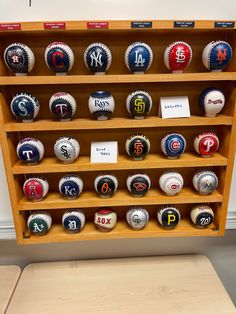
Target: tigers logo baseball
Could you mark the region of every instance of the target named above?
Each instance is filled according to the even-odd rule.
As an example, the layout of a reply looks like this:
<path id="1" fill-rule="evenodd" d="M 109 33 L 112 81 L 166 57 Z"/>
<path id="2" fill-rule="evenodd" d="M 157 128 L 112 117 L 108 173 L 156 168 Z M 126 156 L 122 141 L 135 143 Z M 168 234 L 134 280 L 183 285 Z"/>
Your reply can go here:
<path id="1" fill-rule="evenodd" d="M 94 43 L 90 45 L 89 45 L 85 51 L 84 54 L 84 61 L 86 66 L 92 73 L 97 74 L 105 74 L 106 71 L 110 68 L 112 60 L 112 55 L 110 50 L 105 44 L 101 43 Z"/>

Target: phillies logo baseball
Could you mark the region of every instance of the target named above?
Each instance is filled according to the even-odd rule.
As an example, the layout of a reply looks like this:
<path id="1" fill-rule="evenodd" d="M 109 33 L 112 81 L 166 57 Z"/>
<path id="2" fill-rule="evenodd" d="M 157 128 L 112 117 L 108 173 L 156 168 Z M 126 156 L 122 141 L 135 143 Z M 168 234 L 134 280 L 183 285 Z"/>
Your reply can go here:
<path id="1" fill-rule="evenodd" d="M 199 144 L 199 151 L 201 155 L 207 154 L 207 155 L 212 153 L 216 151 L 218 148 L 218 142 L 215 137 L 209 136 L 202 139 Z"/>

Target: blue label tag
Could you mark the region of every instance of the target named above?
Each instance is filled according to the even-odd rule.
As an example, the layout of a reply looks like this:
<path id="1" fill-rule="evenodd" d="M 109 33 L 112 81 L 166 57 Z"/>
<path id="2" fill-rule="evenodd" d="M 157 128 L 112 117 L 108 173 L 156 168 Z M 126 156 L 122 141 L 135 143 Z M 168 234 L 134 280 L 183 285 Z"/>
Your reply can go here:
<path id="1" fill-rule="evenodd" d="M 218 28 L 234 28 L 235 22 L 229 21 L 226 21 L 222 22 L 215 22 L 215 26 L 213 27 Z"/>
<path id="2" fill-rule="evenodd" d="M 194 28 L 195 24 L 195 22 L 193 21 L 174 21 L 174 28 Z"/>
<path id="3" fill-rule="evenodd" d="M 138 22 L 131 22 L 131 28 L 152 28 L 152 22 L 150 21 L 145 22 L 141 22 L 137 21 Z"/>

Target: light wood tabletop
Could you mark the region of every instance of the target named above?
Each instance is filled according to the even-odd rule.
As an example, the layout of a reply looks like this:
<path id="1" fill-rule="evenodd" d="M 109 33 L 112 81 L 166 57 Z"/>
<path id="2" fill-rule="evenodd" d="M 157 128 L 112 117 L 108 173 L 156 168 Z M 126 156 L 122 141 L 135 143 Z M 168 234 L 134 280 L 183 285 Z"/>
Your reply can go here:
<path id="1" fill-rule="evenodd" d="M 21 268 L 15 265 L 7 265 L 5 266 L 0 266 L 0 314 L 4 314 L 6 310 L 11 298 L 16 286 L 16 285 L 21 273 Z"/>
<path id="2" fill-rule="evenodd" d="M 236 314 L 235 308 L 213 267 L 206 257 L 199 255 L 191 255 L 187 256 L 152 257 L 142 258 L 133 258 L 60 262 L 31 264 L 25 268 L 7 311 L 7 314 L 63 314 L 67 313 L 74 314 L 88 314 L 92 313 L 115 314 L 150 314 L 154 313 L 167 314 L 214 314 Z"/>

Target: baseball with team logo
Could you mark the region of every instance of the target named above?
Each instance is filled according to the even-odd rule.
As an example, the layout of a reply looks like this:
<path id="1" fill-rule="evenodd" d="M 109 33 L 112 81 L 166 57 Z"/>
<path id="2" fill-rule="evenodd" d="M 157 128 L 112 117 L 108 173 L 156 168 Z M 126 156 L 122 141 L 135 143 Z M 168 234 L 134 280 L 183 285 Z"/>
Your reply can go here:
<path id="1" fill-rule="evenodd" d="M 151 186 L 151 181 L 148 175 L 139 173 L 141 174 L 137 174 L 131 175 L 127 178 L 127 187 L 129 191 L 133 196 L 137 197 L 141 197 L 145 195 L 149 190 Z"/>
<path id="2" fill-rule="evenodd" d="M 39 112 L 40 106 L 38 99 L 34 96 L 28 93 L 19 93 L 21 94 L 16 94 L 12 99 L 10 104 L 11 110 L 16 119 L 21 121 L 24 122 L 32 122 L 37 116 Z"/>
<path id="3" fill-rule="evenodd" d="M 184 183 L 184 182 L 183 178 L 181 174 L 177 172 L 166 172 L 162 174 L 159 179 L 159 184 L 163 192 L 167 194 L 169 196 L 173 196 L 177 194 L 182 190 Z"/>
<path id="4" fill-rule="evenodd" d="M 149 139 L 145 136 L 141 134 L 135 134 L 131 136 L 126 140 L 126 144 L 125 146 L 127 154 L 135 160 L 141 160 L 145 158 L 148 153 L 150 149 L 150 143 Z"/>
<path id="5" fill-rule="evenodd" d="M 149 215 L 148 211 L 145 208 L 139 207 L 135 208 L 131 208 L 126 214 L 126 219 L 130 227 L 136 230 L 140 230 L 144 228 L 148 223 L 149 219 Z"/>
<path id="6" fill-rule="evenodd" d="M 203 157 L 210 157 L 218 150 L 219 146 L 219 139 L 217 135 L 215 133 L 211 132 L 203 132 L 196 136 L 194 140 L 194 147 L 196 152 Z"/>
<path id="7" fill-rule="evenodd" d="M 104 198 L 108 198 L 113 196 L 113 195 L 117 190 L 118 186 L 118 182 L 117 178 L 113 175 L 108 175 L 100 175 L 95 178 L 94 183 L 95 190 L 100 197 Z"/>
<path id="8" fill-rule="evenodd" d="M 215 117 L 223 108 L 225 104 L 225 97 L 223 93 L 220 89 L 216 88 L 207 88 L 200 94 L 199 101 L 200 108 L 203 113 L 208 117 Z"/>
<path id="9" fill-rule="evenodd" d="M 60 137 L 56 142 L 54 146 L 54 152 L 57 158 L 61 161 L 65 163 L 72 163 L 75 161 L 79 154 L 80 150 L 80 146 L 77 140 L 71 137 Z"/>
<path id="10" fill-rule="evenodd" d="M 186 148 L 186 141 L 184 137 L 181 134 L 177 133 L 168 133 L 161 141 L 161 148 L 163 153 L 170 159 L 175 159 L 182 155 L 184 152 Z"/>
<path id="11" fill-rule="evenodd" d="M 39 177 L 30 177 L 32 178 L 28 178 L 24 183 L 23 187 L 23 191 L 26 197 L 31 200 L 36 201 L 41 201 L 47 194 L 49 189 L 49 185 L 47 180 L 45 178 Z"/>
<path id="12" fill-rule="evenodd" d="M 202 61 L 204 66 L 209 70 L 213 72 L 218 72 L 223 70 L 230 62 L 232 58 L 232 48 L 228 42 L 220 40 L 216 40 L 218 41 L 213 41 L 206 45 L 203 51 L 202 56 Z"/>
<path id="13" fill-rule="evenodd" d="M 202 170 L 195 173 L 195 174 L 193 178 L 193 185 L 195 189 L 200 193 L 198 194 L 206 195 L 211 193 L 218 188 L 218 178 L 215 172 L 207 170 Z"/>
<path id="14" fill-rule="evenodd" d="M 94 223 L 99 230 L 106 232 L 110 231 L 115 227 L 117 220 L 117 214 L 109 208 L 103 208 L 105 209 L 101 209 L 96 212 L 94 218 Z"/>
<path id="15" fill-rule="evenodd" d="M 81 231 L 85 224 L 85 215 L 83 211 L 78 209 L 73 209 L 65 212 L 62 217 L 62 223 L 64 230 L 70 233 L 77 233 Z"/>
<path id="16" fill-rule="evenodd" d="M 22 161 L 26 163 L 26 164 L 33 165 L 37 164 L 43 157 L 44 155 L 44 147 L 43 143 L 39 140 L 35 138 L 23 138 L 18 144 L 16 149 L 18 158 Z"/>
<path id="17" fill-rule="evenodd" d="M 50 214 L 48 212 L 44 211 L 35 211 L 37 212 L 33 212 L 28 218 L 27 221 L 27 225 L 29 230 L 32 235 L 42 236 L 46 234 L 47 234 L 51 227 L 52 223 L 52 218 Z"/>
<path id="18" fill-rule="evenodd" d="M 69 200 L 77 199 L 82 192 L 83 190 L 83 182 L 81 178 L 78 176 L 73 174 L 71 175 L 66 175 L 61 178 L 59 182 L 59 191 L 61 195 L 65 198 Z"/>
<path id="19" fill-rule="evenodd" d="M 105 44 L 101 43 L 92 43 L 92 44 L 88 46 L 84 53 L 84 60 L 85 64 L 88 69 L 89 70 L 96 75 L 101 75 L 105 74 L 106 71 L 108 71 L 111 65 L 112 59 L 112 55 L 110 50 Z"/>
<path id="20" fill-rule="evenodd" d="M 214 212 L 210 206 L 202 204 L 198 205 L 195 205 L 192 209 L 190 213 L 190 216 L 193 223 L 197 228 L 206 228 L 210 225 L 211 225 L 214 219 Z"/>
<path id="21" fill-rule="evenodd" d="M 49 101 L 49 108 L 51 112 L 57 120 L 62 121 L 70 121 L 73 117 L 75 114 L 77 105 L 75 100 L 73 96 L 68 93 L 64 92 L 58 92 L 54 94 L 53 94 Z"/>
<path id="22" fill-rule="evenodd" d="M 182 73 L 188 67 L 191 62 L 192 58 L 192 49 L 188 43 L 181 41 L 177 41 L 172 43 L 171 43 L 166 49 L 164 53 L 164 62 L 167 68 L 173 72 L 171 73 Z"/>
<path id="23" fill-rule="evenodd" d="M 26 45 L 22 43 L 14 43 L 12 44 L 11 44 L 5 49 L 4 54 L 4 61 L 6 65 L 15 75 L 20 76 L 27 75 L 33 68 L 35 64 L 35 57 L 33 51 Z"/>
<path id="24" fill-rule="evenodd" d="M 139 90 L 133 92 L 129 95 L 128 96 L 126 100 L 126 106 L 128 111 L 130 115 L 136 119 L 142 119 L 146 117 L 149 113 L 152 107 L 152 99 L 150 95 L 150 94 L 145 91 Z"/>
<path id="25" fill-rule="evenodd" d="M 128 69 L 132 72 L 136 74 L 142 74 L 149 69 L 152 63 L 153 59 L 153 53 L 151 48 L 148 44 L 141 42 L 135 42 L 128 46 L 128 47 L 125 53 L 125 63 Z"/>
<path id="26" fill-rule="evenodd" d="M 50 69 L 58 75 L 65 75 L 72 69 L 74 62 L 74 55 L 72 50 L 68 45 L 63 42 L 53 42 L 46 47 L 44 58 L 45 56 L 45 61 L 49 69 Z"/>
<path id="27" fill-rule="evenodd" d="M 157 217 L 159 222 L 162 226 L 164 229 L 168 229 L 169 230 L 173 229 L 179 224 L 181 217 L 179 209 L 173 206 L 165 206 L 161 208 L 160 209 L 157 213 Z"/>
<path id="28" fill-rule="evenodd" d="M 98 120 L 105 120 L 109 119 L 114 111 L 115 107 L 115 101 L 111 93 L 106 91 L 98 91 L 91 94 L 88 101 L 88 105 L 90 113 Z"/>

